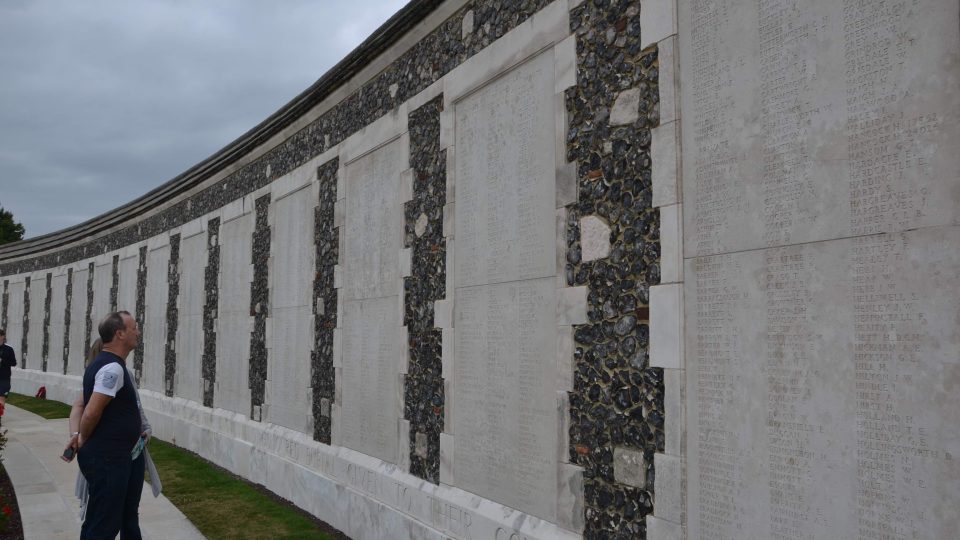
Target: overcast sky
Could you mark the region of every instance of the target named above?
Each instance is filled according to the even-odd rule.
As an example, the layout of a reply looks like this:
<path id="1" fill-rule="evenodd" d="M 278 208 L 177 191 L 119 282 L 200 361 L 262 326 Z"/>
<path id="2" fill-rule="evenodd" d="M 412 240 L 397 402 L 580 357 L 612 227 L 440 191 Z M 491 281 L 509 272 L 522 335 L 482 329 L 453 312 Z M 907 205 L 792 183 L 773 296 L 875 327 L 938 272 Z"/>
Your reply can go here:
<path id="1" fill-rule="evenodd" d="M 155 188 L 209 156 L 270 115 L 309 86 L 406 3 L 402 0 L 285 0 L 281 1 L 227 0 L 192 2 L 184 0 L 0 0 L 0 204 L 26 227 L 27 239 L 74 225 L 113 209 Z"/>

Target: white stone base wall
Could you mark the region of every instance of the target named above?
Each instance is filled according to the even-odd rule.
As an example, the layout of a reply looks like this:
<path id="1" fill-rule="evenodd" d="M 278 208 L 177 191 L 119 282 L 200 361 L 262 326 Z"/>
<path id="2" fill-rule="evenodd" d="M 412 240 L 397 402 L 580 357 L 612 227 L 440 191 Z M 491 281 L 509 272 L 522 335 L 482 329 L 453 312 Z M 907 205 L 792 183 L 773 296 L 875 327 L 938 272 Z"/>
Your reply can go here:
<path id="1" fill-rule="evenodd" d="M 579 536 L 540 519 L 452 487 L 432 484 L 400 470 L 397 466 L 343 447 L 328 446 L 314 441 L 304 434 L 274 424 L 254 422 L 241 415 L 220 409 L 211 409 L 181 398 L 168 398 L 150 390 L 141 390 L 141 399 L 156 437 L 191 451 L 239 476 L 261 485 L 355 539 L 435 539 L 458 538 L 554 540 L 575 539 Z M 46 387 L 48 399 L 71 404 L 79 393 L 81 377 L 28 370 L 15 370 L 11 391 L 33 396 L 41 385 Z"/>

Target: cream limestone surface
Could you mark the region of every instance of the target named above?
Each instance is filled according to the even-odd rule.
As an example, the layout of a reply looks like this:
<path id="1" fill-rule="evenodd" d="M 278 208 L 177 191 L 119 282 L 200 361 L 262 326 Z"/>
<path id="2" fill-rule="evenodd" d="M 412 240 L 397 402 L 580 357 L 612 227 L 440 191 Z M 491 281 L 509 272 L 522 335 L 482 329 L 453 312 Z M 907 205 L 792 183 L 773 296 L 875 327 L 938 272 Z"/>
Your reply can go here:
<path id="1" fill-rule="evenodd" d="M 87 295 L 88 271 L 85 266 L 83 270 L 74 269 L 71 310 L 70 340 L 68 362 L 68 373 L 74 375 L 82 375 L 84 368 L 84 351 L 86 320 L 86 311 L 88 303 Z"/>
<path id="2" fill-rule="evenodd" d="M 137 316 L 136 309 L 137 273 L 139 259 L 138 255 L 121 258 L 119 262 L 119 278 L 117 302 L 117 309 L 127 311 L 136 317 Z"/>
<path id="3" fill-rule="evenodd" d="M 45 301 L 47 292 L 46 288 L 45 273 L 34 273 L 31 279 L 30 294 L 29 329 L 28 340 L 28 354 L 23 355 L 26 359 L 26 367 L 30 369 L 42 369 L 42 349 Z"/>
<path id="4" fill-rule="evenodd" d="M 18 367 L 23 367 L 22 349 L 23 323 L 23 313 L 24 307 L 23 300 L 26 287 L 25 282 L 21 279 L 16 281 L 11 280 L 8 286 L 8 303 L 6 335 L 6 342 L 14 349 L 18 362 Z"/>
<path id="5" fill-rule="evenodd" d="M 112 260 L 108 257 L 105 262 L 102 258 L 97 258 L 94 268 L 94 284 L 92 308 L 90 312 L 90 316 L 92 321 L 90 339 L 90 343 L 99 338 L 98 327 L 99 323 L 110 311 L 110 291 L 112 284 Z"/>
<path id="6" fill-rule="evenodd" d="M 344 296 L 338 324 L 342 334 L 340 391 L 342 407 L 340 434 L 343 445 L 391 463 L 399 463 L 399 454 L 408 452 L 407 448 L 400 448 L 401 389 L 400 368 L 406 362 L 405 343 L 401 337 L 400 250 L 402 246 L 403 212 L 401 194 L 401 172 L 406 168 L 401 156 L 406 155 L 405 140 L 401 136 L 347 164 L 342 170 L 345 177 L 345 225 L 342 229 L 345 243 L 343 285 L 339 290 Z"/>
<path id="7" fill-rule="evenodd" d="M 202 387 L 201 360 L 203 352 L 203 306 L 205 297 L 204 286 L 204 268 L 207 263 L 207 236 L 204 231 L 181 240 L 180 251 L 181 264 L 180 293 L 178 298 L 179 314 L 176 342 L 177 353 L 176 378 L 173 392 L 176 396 L 202 403 Z"/>
<path id="8" fill-rule="evenodd" d="M 958 66 L 960 2 L 930 0 L 889 4 L 818 1 L 788 6 L 776 0 L 753 3 L 704 3 L 679 1 L 683 202 L 685 351 L 678 367 L 685 368 L 685 413 L 674 417 L 684 431 L 684 471 L 657 466 L 658 500 L 684 500 L 686 515 L 656 506 L 656 515 L 684 525 L 690 538 L 954 538 L 959 525 L 960 480 L 957 384 L 960 380 L 960 189 L 960 70 Z M 659 489 L 665 471 L 678 481 L 667 491 Z M 685 494 L 678 498 L 681 474 L 686 480 Z"/>
<path id="9" fill-rule="evenodd" d="M 147 275 L 145 295 L 145 324 L 143 330 L 144 349 L 143 366 L 140 387 L 163 393 L 165 381 L 164 368 L 167 340 L 168 324 L 166 315 L 169 292 L 168 279 L 168 269 L 170 262 L 170 247 L 165 245 L 147 251 Z"/>
<path id="10" fill-rule="evenodd" d="M 547 519 L 556 519 L 557 471 L 555 389 L 542 381 L 556 381 L 556 357 L 543 351 L 555 350 L 557 341 L 555 192 L 554 161 L 555 122 L 553 109 L 554 59 L 552 50 L 535 56 L 455 104 L 456 183 L 454 298 L 454 352 L 452 405 L 453 485 Z"/>
<path id="11" fill-rule="evenodd" d="M 252 235 L 254 227 L 254 217 L 252 213 L 247 213 L 220 225 L 220 254 L 221 270 L 219 303 L 217 325 L 217 358 L 216 375 L 217 383 L 214 399 L 215 406 L 246 415 L 250 415 L 249 364 L 250 335 L 252 330 L 252 319 L 250 312 L 251 283 L 253 278 L 251 255 L 252 251 Z"/>
<path id="12" fill-rule="evenodd" d="M 312 433 L 310 374 L 312 323 L 311 313 L 315 254 L 313 249 L 303 249 L 313 243 L 315 197 L 311 189 L 300 189 L 276 201 L 273 230 L 271 275 L 273 284 L 270 323 L 272 339 L 268 331 L 268 376 L 266 386 L 267 420 L 304 433 Z"/>
<path id="13" fill-rule="evenodd" d="M 51 280 L 51 293 L 48 359 L 48 370 L 60 373 L 63 372 L 64 335 L 65 325 L 66 293 L 67 276 L 66 271 L 54 273 Z"/>

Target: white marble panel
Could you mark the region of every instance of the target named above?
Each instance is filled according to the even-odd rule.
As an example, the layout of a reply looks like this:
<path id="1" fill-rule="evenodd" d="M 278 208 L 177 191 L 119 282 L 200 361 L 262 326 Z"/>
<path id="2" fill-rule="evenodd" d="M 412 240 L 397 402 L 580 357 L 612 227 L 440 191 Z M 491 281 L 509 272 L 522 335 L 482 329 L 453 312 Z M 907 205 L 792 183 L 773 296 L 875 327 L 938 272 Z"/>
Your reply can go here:
<path id="1" fill-rule="evenodd" d="M 268 376 L 266 391 L 268 410 L 268 421 L 305 433 L 309 431 L 308 421 L 312 418 L 312 397 L 310 385 L 310 367 L 313 344 L 312 314 L 313 282 L 315 274 L 314 221 L 314 208 L 316 204 L 310 189 L 303 189 L 275 201 L 275 222 L 273 226 L 271 280 L 272 310 L 270 316 L 272 323 L 272 334 L 268 334 L 268 340 L 272 344 L 268 364 Z"/>
<path id="2" fill-rule="evenodd" d="M 202 403 L 202 378 L 201 365 L 203 350 L 203 306 L 205 298 L 204 275 L 208 258 L 206 234 L 201 233 L 181 240 L 180 252 L 179 316 L 176 343 L 176 370 L 174 392 L 176 396 Z"/>
<path id="3" fill-rule="evenodd" d="M 556 520 L 557 482 L 557 420 L 555 386 L 557 378 L 556 349 L 557 339 L 555 281 L 550 278 L 456 289 L 455 307 L 455 352 L 453 404 L 453 431 L 456 435 L 454 466 L 456 485 L 466 490 L 549 520 Z"/>
<path id="4" fill-rule="evenodd" d="M 960 166 L 960 72 L 955 63 L 960 44 L 960 6 L 956 1 L 922 0 L 880 8 L 880 4 L 813 0 L 782 10 L 779 2 L 707 2 L 679 1 L 682 132 L 686 250 L 687 257 L 845 237 L 960 223 L 957 185 Z"/>
<path id="5" fill-rule="evenodd" d="M 18 281 L 10 281 L 7 288 L 8 296 L 7 322 L 6 333 L 6 341 L 14 350 L 17 357 L 19 367 L 23 367 L 22 350 L 23 325 L 24 307 L 24 292 L 26 289 L 25 283 L 22 276 L 18 276 Z"/>
<path id="6" fill-rule="evenodd" d="M 399 198 L 402 171 L 409 167 L 405 160 L 404 139 L 397 139 L 346 165 L 344 169 L 346 195 L 345 204 L 345 225 L 342 233 L 344 246 L 342 267 L 345 273 L 343 286 L 340 290 L 345 299 L 378 298 L 399 294 L 400 270 L 398 255 L 402 247 L 403 221 L 403 208 Z"/>
<path id="7" fill-rule="evenodd" d="M 554 155 L 555 122 L 553 112 L 553 54 L 551 49 L 527 61 L 456 104 L 456 155 L 455 162 L 456 188 L 455 238 L 457 287 L 543 277 L 555 274 L 556 245 L 554 223 L 556 189 Z"/>
<path id="8" fill-rule="evenodd" d="M 315 272 L 314 225 L 314 209 L 317 204 L 311 197 L 311 189 L 302 189 L 273 202 L 275 220 L 271 245 L 273 260 L 271 268 L 271 288 L 272 304 L 274 308 L 310 306 Z"/>
<path id="9" fill-rule="evenodd" d="M 312 321 L 309 307 L 289 307 L 287 308 L 273 308 L 271 315 L 273 329 L 269 339 L 272 344 L 269 357 L 266 387 L 267 414 L 264 420 L 304 433 L 311 433 L 312 417 L 312 391 L 310 387 L 310 371 L 312 335 Z"/>
<path id="10" fill-rule="evenodd" d="M 140 384 L 141 388 L 149 389 L 161 393 L 165 393 L 165 361 L 168 326 L 167 317 L 167 306 L 169 295 L 169 282 L 168 277 L 170 261 L 170 249 L 168 244 L 159 248 L 150 250 L 147 255 L 147 275 L 145 295 L 145 324 L 143 329 L 144 349 L 143 366 Z"/>
<path id="11" fill-rule="evenodd" d="M 99 263 L 94 266 L 94 282 L 93 301 L 90 314 L 92 322 L 91 328 L 90 343 L 99 338 L 98 327 L 99 323 L 110 311 L 110 291 L 112 284 L 112 261 L 108 261 Z"/>
<path id="12" fill-rule="evenodd" d="M 37 273 L 32 275 L 30 289 L 30 302 L 28 348 L 27 354 L 22 355 L 26 358 L 26 368 L 40 370 L 42 366 L 42 344 L 43 338 L 46 290 L 46 273 Z"/>
<path id="13" fill-rule="evenodd" d="M 249 354 L 252 326 L 250 314 L 251 283 L 253 278 L 251 254 L 254 225 L 254 214 L 248 213 L 236 219 L 223 223 L 220 229 L 220 267 L 221 271 L 217 331 L 217 363 L 216 370 L 217 388 L 213 398 L 215 406 L 246 415 L 250 414 Z"/>
<path id="14" fill-rule="evenodd" d="M 67 373 L 73 375 L 83 375 L 85 359 L 84 350 L 86 338 L 86 317 L 88 301 L 87 291 L 88 281 L 88 267 L 84 264 L 81 270 L 74 270 L 73 275 L 71 310 L 71 322 L 69 336 L 69 355 Z"/>
<path id="15" fill-rule="evenodd" d="M 48 372 L 63 373 L 64 369 L 64 341 L 67 276 L 65 272 L 60 274 L 54 274 L 51 281 L 51 298 L 48 355 Z"/>
<path id="16" fill-rule="evenodd" d="M 346 301 L 343 306 L 342 369 L 341 383 L 342 393 L 341 439 L 344 446 L 392 463 L 397 463 L 398 447 L 398 421 L 402 416 L 400 406 L 399 365 L 407 353 L 401 334 L 401 323 L 397 307 L 398 297 L 392 296 L 384 298 Z"/>
<path id="17" fill-rule="evenodd" d="M 770 538 L 772 532 L 791 537 L 818 538 L 942 538 L 954 537 L 960 523 L 956 510 L 960 495 L 960 392 L 960 247 L 960 227 L 939 227 L 690 259 L 686 264 L 687 371 L 687 514 L 690 537 Z"/>
<path id="18" fill-rule="evenodd" d="M 118 266 L 119 277 L 117 303 L 117 307 L 118 311 L 128 311 L 136 317 L 136 304 L 137 278 L 139 259 L 138 255 L 120 259 Z"/>

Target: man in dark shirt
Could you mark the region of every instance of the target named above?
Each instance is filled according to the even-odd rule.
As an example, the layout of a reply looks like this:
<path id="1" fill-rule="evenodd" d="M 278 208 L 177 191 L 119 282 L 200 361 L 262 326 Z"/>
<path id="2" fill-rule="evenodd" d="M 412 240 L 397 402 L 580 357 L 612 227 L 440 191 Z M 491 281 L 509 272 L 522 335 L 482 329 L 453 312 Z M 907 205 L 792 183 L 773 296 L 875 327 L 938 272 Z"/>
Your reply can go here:
<path id="1" fill-rule="evenodd" d="M 5 329 L 0 328 L 0 416 L 3 416 L 6 398 L 11 388 L 11 368 L 17 365 L 16 357 L 13 348 L 6 343 L 6 338 Z"/>
<path id="2" fill-rule="evenodd" d="M 138 510 L 144 479 L 144 458 L 142 454 L 131 456 L 141 434 L 141 421 L 134 385 L 125 366 L 125 357 L 139 344 L 140 332 L 135 320 L 126 310 L 107 315 L 97 327 L 104 347 L 86 369 L 83 378 L 83 395 L 85 406 L 79 427 L 78 446 L 78 462 L 89 488 L 89 500 L 85 518 L 81 531 L 81 539 L 115 538 L 119 531 L 121 540 L 139 540 L 141 536 L 138 521 Z"/>

